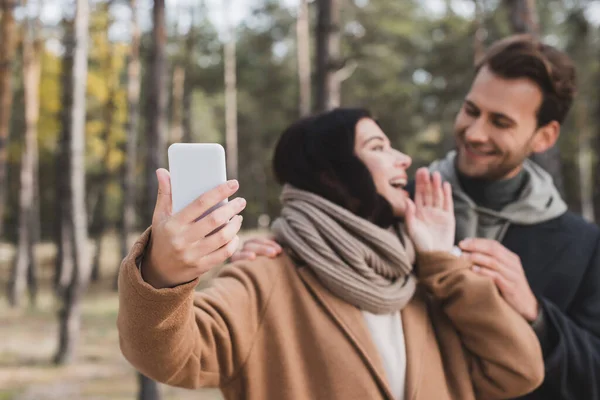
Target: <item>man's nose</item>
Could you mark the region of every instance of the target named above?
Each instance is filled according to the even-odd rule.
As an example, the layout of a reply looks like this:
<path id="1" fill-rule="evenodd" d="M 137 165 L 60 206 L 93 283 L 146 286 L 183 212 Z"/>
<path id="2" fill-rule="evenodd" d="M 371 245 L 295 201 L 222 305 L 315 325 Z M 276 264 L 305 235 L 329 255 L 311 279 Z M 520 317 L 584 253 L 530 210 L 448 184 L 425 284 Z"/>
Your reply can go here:
<path id="1" fill-rule="evenodd" d="M 473 120 L 471 124 L 465 129 L 465 140 L 472 142 L 483 142 L 487 141 L 488 137 L 486 128 L 484 123 L 483 118 L 478 118 Z"/>

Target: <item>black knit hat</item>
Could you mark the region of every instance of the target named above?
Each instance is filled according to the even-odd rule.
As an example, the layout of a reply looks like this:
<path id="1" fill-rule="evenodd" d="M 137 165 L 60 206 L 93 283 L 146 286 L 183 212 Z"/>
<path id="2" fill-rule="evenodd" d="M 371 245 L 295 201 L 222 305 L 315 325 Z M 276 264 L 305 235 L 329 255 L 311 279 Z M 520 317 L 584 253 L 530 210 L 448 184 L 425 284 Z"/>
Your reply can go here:
<path id="1" fill-rule="evenodd" d="M 370 172 L 354 153 L 356 125 L 362 118 L 372 118 L 371 114 L 365 109 L 339 108 L 334 110 L 304 118 L 294 123 L 284 131 L 277 144 L 273 160 L 273 166 L 275 177 L 280 184 L 290 184 L 300 189 L 314 193 L 382 227 L 386 228 L 393 224 L 394 218 L 391 206 L 384 197 L 378 194 Z"/>

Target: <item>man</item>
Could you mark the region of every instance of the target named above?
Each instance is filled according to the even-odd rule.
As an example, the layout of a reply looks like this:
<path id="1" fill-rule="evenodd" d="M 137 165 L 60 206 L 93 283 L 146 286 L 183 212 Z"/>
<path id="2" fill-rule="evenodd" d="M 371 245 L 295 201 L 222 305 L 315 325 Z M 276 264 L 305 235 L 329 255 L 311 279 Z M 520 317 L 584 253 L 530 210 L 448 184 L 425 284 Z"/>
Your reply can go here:
<path id="1" fill-rule="evenodd" d="M 571 106 L 575 92 L 575 67 L 566 54 L 527 35 L 519 35 L 494 43 L 477 66 L 475 79 L 455 122 L 456 150 L 431 165 L 430 169 L 440 171 L 445 179 L 452 183 L 457 221 L 457 243 L 465 255 L 473 260 L 473 272 L 491 277 L 509 304 L 530 322 L 540 341 L 544 353 L 546 372 L 544 384 L 524 399 L 600 400 L 600 229 L 568 211 L 549 175 L 527 158 L 533 153 L 544 152 L 555 144 L 559 136 L 561 126 Z M 232 259 L 251 258 L 257 254 L 274 256 L 279 250 L 276 244 L 266 239 L 246 243 L 243 250 Z"/>

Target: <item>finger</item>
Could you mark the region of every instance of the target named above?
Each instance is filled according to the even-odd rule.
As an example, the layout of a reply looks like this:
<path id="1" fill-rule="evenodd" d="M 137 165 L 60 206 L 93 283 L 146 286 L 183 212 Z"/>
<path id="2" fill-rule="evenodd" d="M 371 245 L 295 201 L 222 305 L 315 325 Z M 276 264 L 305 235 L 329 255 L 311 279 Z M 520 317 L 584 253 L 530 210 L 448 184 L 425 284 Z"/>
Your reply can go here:
<path id="1" fill-rule="evenodd" d="M 437 208 L 443 208 L 444 204 L 444 193 L 442 187 L 442 183 L 441 174 L 437 171 L 432 174 L 432 196 L 433 206 Z"/>
<path id="2" fill-rule="evenodd" d="M 416 217 L 416 206 L 414 202 L 410 199 L 407 198 L 406 203 L 406 207 L 404 219 L 407 226 L 408 231 L 411 232 L 413 227 L 414 221 Z"/>
<path id="3" fill-rule="evenodd" d="M 246 207 L 246 201 L 242 198 L 236 198 L 236 199 L 213 211 L 205 217 L 193 224 L 189 226 L 189 230 L 185 233 L 188 242 L 195 242 L 207 236 L 226 224 L 235 216 L 241 212 Z"/>
<path id="4" fill-rule="evenodd" d="M 212 208 L 224 201 L 235 193 L 239 188 L 239 184 L 237 180 L 231 180 L 203 194 L 179 212 L 175 217 L 182 223 L 191 223 L 196 221 L 200 217 L 206 213 Z"/>
<path id="5" fill-rule="evenodd" d="M 244 251 L 246 250 L 242 251 L 236 251 L 231 257 L 231 262 L 244 261 L 252 261 L 256 259 L 257 255 L 256 253 L 249 251 Z"/>
<path id="6" fill-rule="evenodd" d="M 255 253 L 259 256 L 263 256 L 272 257 L 276 256 L 281 253 L 282 249 L 280 247 L 279 249 L 267 244 L 261 243 L 245 243 L 243 246 L 243 250 Z"/>
<path id="7" fill-rule="evenodd" d="M 421 168 L 417 170 L 415 178 L 415 191 L 414 202 L 417 207 L 422 207 L 425 205 L 424 202 L 425 189 L 424 185 L 426 184 L 426 180 L 425 176 L 426 170 L 425 168 Z"/>
<path id="8" fill-rule="evenodd" d="M 496 259 L 490 256 L 480 253 L 469 253 L 469 258 L 473 264 L 481 268 L 492 270 L 498 273 L 508 280 L 514 282 L 517 278 L 514 272 L 501 263 Z"/>
<path id="9" fill-rule="evenodd" d="M 452 188 L 449 182 L 444 182 L 443 186 L 444 198 L 444 205 L 443 207 L 445 211 L 452 212 L 454 211 L 453 199 L 452 194 Z"/>
<path id="10" fill-rule="evenodd" d="M 278 252 L 282 252 L 282 247 L 272 238 L 256 237 L 258 238 L 252 238 L 245 242 L 243 247 L 245 248 L 247 243 L 248 244 L 252 243 L 254 244 L 258 244 L 262 246 L 269 247 L 274 249 Z"/>
<path id="11" fill-rule="evenodd" d="M 224 246 L 235 238 L 239 231 L 244 217 L 238 215 L 233 217 L 230 222 L 217 232 L 203 239 L 197 241 L 195 245 L 200 253 L 197 258 L 200 258 L 217 250 Z"/>
<path id="12" fill-rule="evenodd" d="M 486 276 L 491 278 L 494 282 L 501 293 L 505 296 L 510 293 L 511 285 L 502 275 L 495 271 L 490 270 L 485 268 L 481 268 L 476 266 L 472 268 L 474 272 L 482 276 Z"/>
<path id="13" fill-rule="evenodd" d="M 433 190 L 431 178 L 429 171 L 425 168 L 424 167 L 423 178 L 423 189 L 424 205 L 428 207 L 434 206 L 433 205 Z"/>
<path id="14" fill-rule="evenodd" d="M 235 253 L 238 248 L 240 240 L 238 236 L 237 236 L 227 244 L 219 249 L 201 258 L 198 264 L 198 270 L 201 275 L 206 272 L 212 268 L 219 265 L 223 263 L 228 259 Z"/>
<path id="15" fill-rule="evenodd" d="M 158 190 L 155 208 L 153 215 L 153 221 L 160 221 L 170 216 L 172 211 L 171 184 L 169 171 L 163 168 L 161 168 L 156 171 L 156 176 L 158 183 Z"/>
<path id="16" fill-rule="evenodd" d="M 495 240 L 480 238 L 468 238 L 459 243 L 460 248 L 465 251 L 482 253 L 493 257 L 504 263 L 508 264 L 512 262 L 509 252 L 504 246 Z"/>

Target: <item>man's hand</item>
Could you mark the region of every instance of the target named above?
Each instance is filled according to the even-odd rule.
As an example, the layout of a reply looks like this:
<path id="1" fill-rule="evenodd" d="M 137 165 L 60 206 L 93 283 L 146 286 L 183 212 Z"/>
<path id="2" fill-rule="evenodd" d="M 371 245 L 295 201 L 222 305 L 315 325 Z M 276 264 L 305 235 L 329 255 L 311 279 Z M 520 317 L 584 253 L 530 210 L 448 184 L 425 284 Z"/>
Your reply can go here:
<path id="1" fill-rule="evenodd" d="M 536 319 L 539 313 L 539 304 L 528 283 L 519 257 L 495 240 L 473 238 L 462 241 L 459 246 L 474 265 L 473 270 L 478 274 L 492 278 L 496 285 L 507 302 L 530 323 Z"/>
<path id="2" fill-rule="evenodd" d="M 232 262 L 243 260 L 254 260 L 258 256 L 265 256 L 271 258 L 277 257 L 282 251 L 281 246 L 271 238 L 255 238 L 245 242 L 240 250 L 236 251 L 231 258 Z"/>
<path id="3" fill-rule="evenodd" d="M 420 168 L 416 174 L 415 199 L 414 203 L 407 197 L 407 206 L 405 216 L 405 220 L 408 232 L 418 252 L 435 251 L 451 251 L 454 243 L 455 231 L 455 221 L 451 186 L 448 182 L 442 183 L 440 172 L 434 172 L 432 176 L 426 168 Z"/>
<path id="4" fill-rule="evenodd" d="M 169 172 L 163 168 L 156 171 L 158 182 L 158 195 L 153 217 L 151 239 L 142 264 L 142 275 L 145 281 L 157 289 L 171 287 L 191 281 L 224 261 L 233 254 L 237 248 L 239 241 L 237 234 L 241 227 L 242 217 L 238 215 L 246 206 L 246 201 L 240 197 L 215 210 L 200 220 L 196 221 L 198 217 L 236 192 L 239 187 L 238 181 L 230 181 L 204 194 L 176 214 L 172 215 L 171 185 Z"/>

